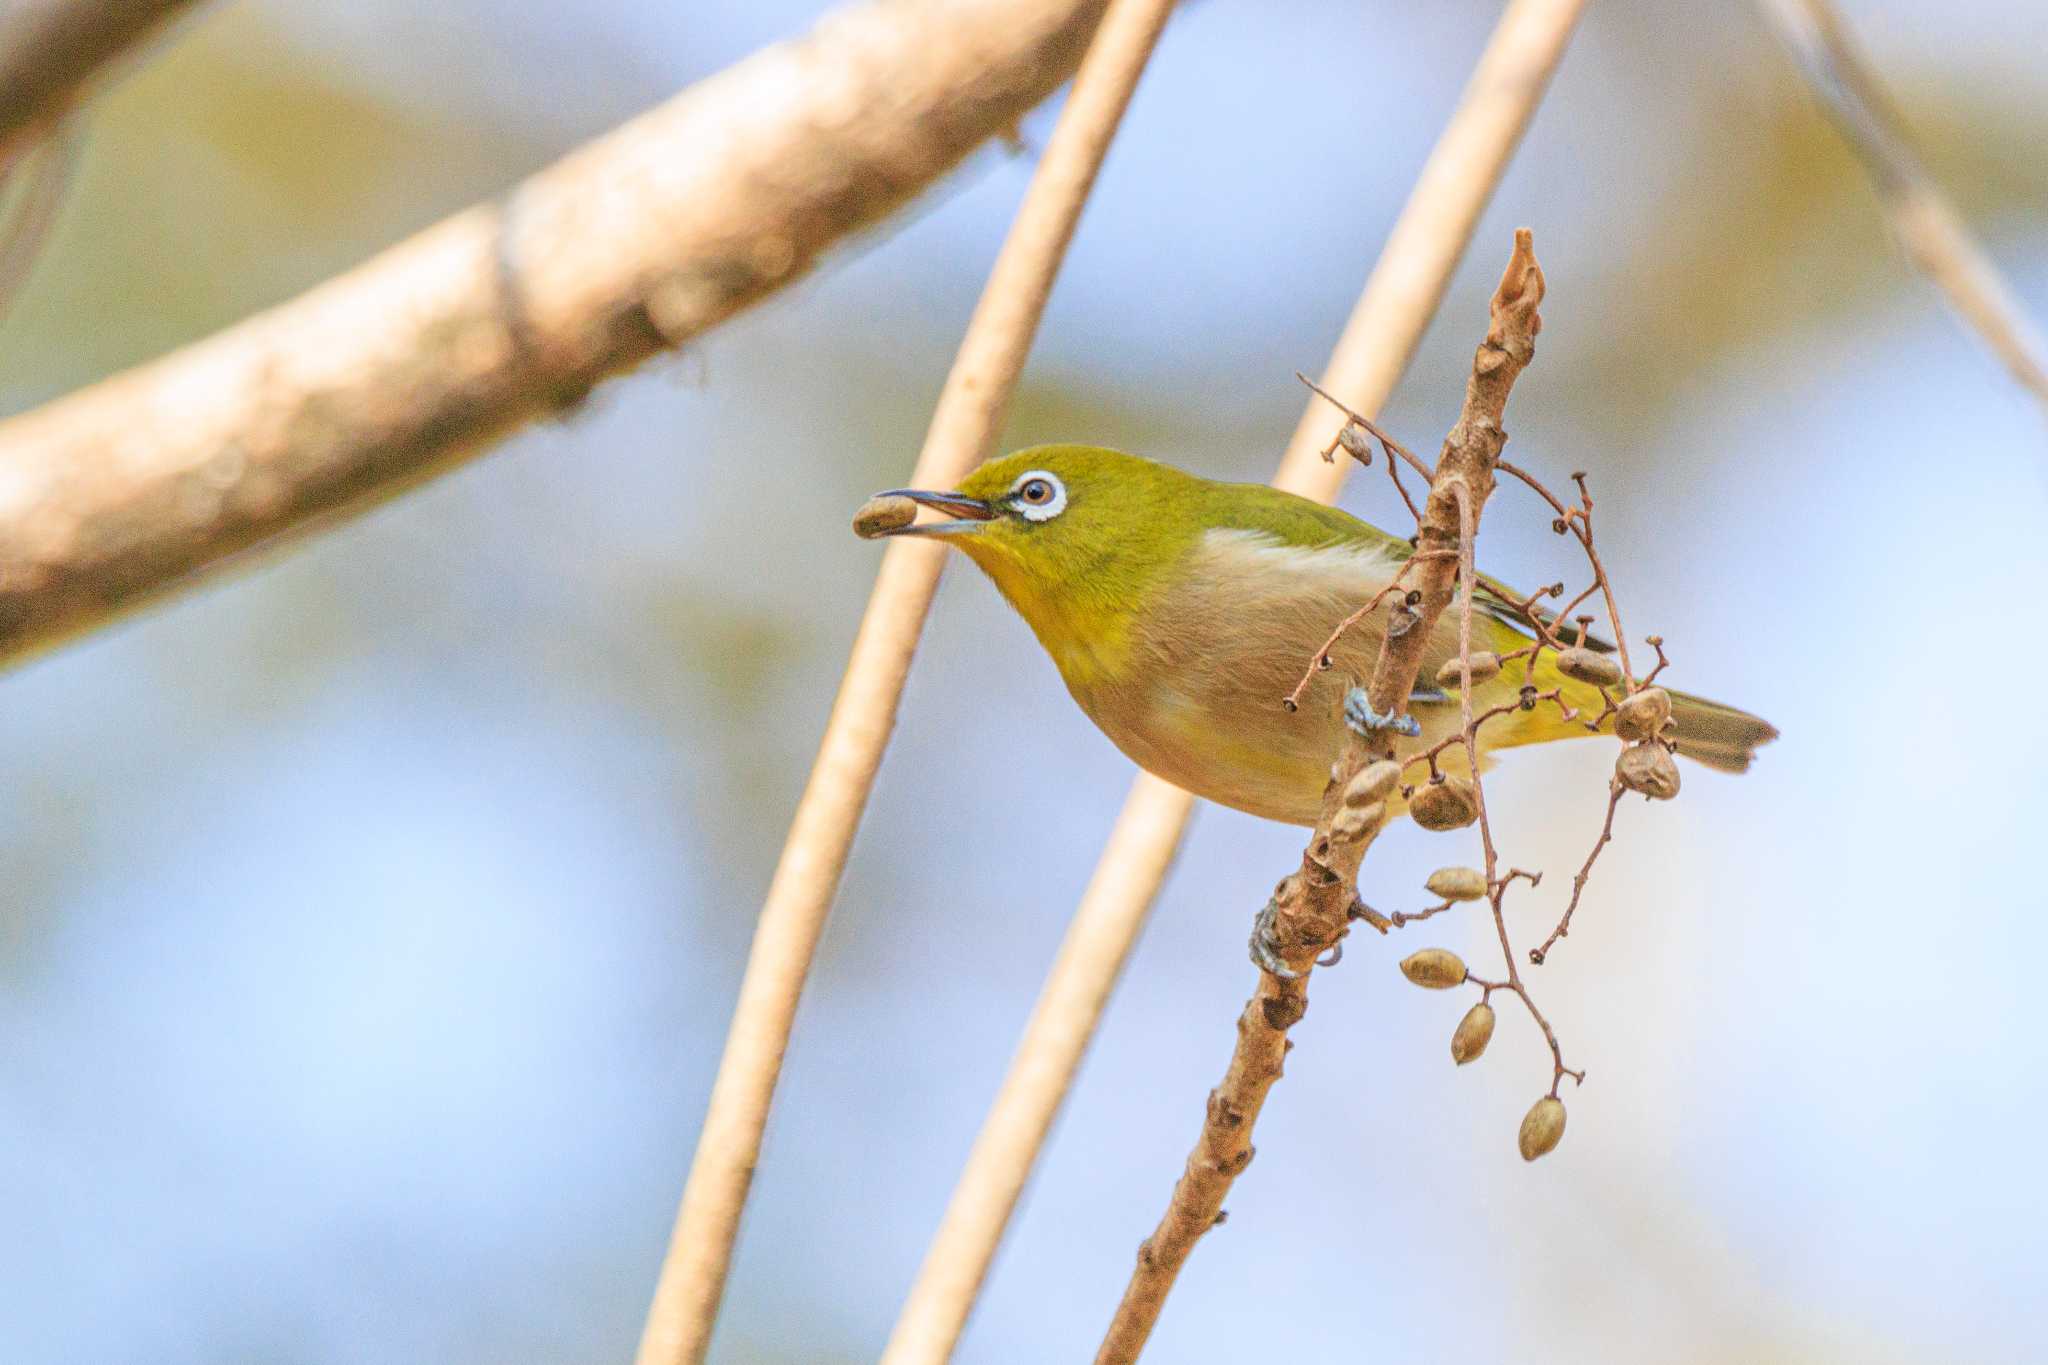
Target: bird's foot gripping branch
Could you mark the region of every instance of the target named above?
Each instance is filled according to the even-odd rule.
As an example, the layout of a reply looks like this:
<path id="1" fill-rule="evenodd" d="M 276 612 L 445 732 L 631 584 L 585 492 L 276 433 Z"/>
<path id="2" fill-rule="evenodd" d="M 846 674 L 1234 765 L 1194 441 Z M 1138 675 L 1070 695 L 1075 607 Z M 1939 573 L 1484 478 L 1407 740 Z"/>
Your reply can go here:
<path id="1" fill-rule="evenodd" d="M 1524 229 L 1491 304 L 1491 327 L 1476 353 L 1461 416 L 1432 468 L 1355 412 L 1324 451 L 1327 460 L 1341 450 L 1369 466 L 1377 440 L 1395 488 L 1416 520 L 1413 548 L 1390 583 L 1341 622 L 1306 665 L 1301 683 L 1279 705 L 1297 714 L 1316 674 L 1331 669 L 1338 642 L 1356 626 L 1381 637 L 1370 679 L 1345 695 L 1343 736 L 1301 865 L 1281 881 L 1255 922 L 1251 948 L 1261 976 L 1237 1023 L 1237 1041 L 1224 1080 L 1209 1094 L 1200 1135 L 1157 1228 L 1147 1240 L 1097 1359 L 1099 1365 L 1136 1360 L 1182 1265 L 1200 1236 L 1222 1221 L 1222 1200 L 1253 1156 L 1252 1129 L 1292 1044 L 1285 1035 L 1307 1010 L 1307 983 L 1315 966 L 1333 963 L 1352 922 L 1363 920 L 1382 934 L 1474 902 L 1488 906 L 1505 964 L 1500 979 L 1477 977 L 1448 949 L 1423 948 L 1400 963 L 1408 980 L 1433 989 L 1477 988 L 1481 994 L 1453 1031 L 1450 1052 L 1459 1065 L 1481 1056 L 1495 1028 L 1492 996 L 1503 991 L 1519 999 L 1550 1047 L 1553 1074 L 1521 1125 L 1519 1150 L 1530 1161 L 1556 1148 L 1564 1129 L 1561 1081 L 1582 1082 L 1521 976 L 1502 905 L 1515 881 L 1538 885 L 1542 874 L 1502 865 L 1486 806 L 1480 764 L 1482 728 L 1581 726 L 1622 739 L 1602 833 L 1576 878 L 1564 916 L 1530 960 L 1538 964 L 1566 932 L 1595 858 L 1611 836 L 1615 809 L 1629 790 L 1662 800 L 1677 793 L 1672 695 L 1652 684 L 1667 662 L 1657 637 L 1658 666 L 1640 680 L 1632 673 L 1612 584 L 1592 541 L 1592 501 L 1583 475 L 1573 475 L 1579 497 L 1569 506 L 1526 472 L 1501 460 L 1504 411 L 1512 386 L 1533 357 L 1545 279 Z M 1575 538 L 1592 573 L 1590 585 L 1555 612 L 1539 609 L 1538 600 L 1564 596 L 1561 582 L 1521 600 L 1475 572 L 1473 544 L 1498 471 L 1524 482 L 1550 507 L 1555 532 Z M 1426 830 L 1481 829 L 1484 866 L 1440 868 L 1426 883 L 1437 904 L 1417 912 L 1380 915 L 1357 897 L 1358 870 L 1374 839 L 1402 807 Z M 1510 621 L 1523 632 L 1520 648 L 1474 648 L 1475 610 L 1489 626 Z M 1598 596 L 1615 646 L 1594 640 L 1591 616 L 1573 612 Z M 1410 713 L 1411 698 L 1448 717 L 1454 692 L 1456 721 L 1426 728 Z M 1475 709 L 1474 694 L 1502 695 L 1495 679 L 1519 669 L 1519 686 L 1494 704 Z M 1400 476 L 1404 464 L 1428 481 L 1419 506 Z M 1448 657 L 1428 680 L 1419 677 L 1432 653 Z M 1755 721 L 1747 748 L 1771 735 Z"/>

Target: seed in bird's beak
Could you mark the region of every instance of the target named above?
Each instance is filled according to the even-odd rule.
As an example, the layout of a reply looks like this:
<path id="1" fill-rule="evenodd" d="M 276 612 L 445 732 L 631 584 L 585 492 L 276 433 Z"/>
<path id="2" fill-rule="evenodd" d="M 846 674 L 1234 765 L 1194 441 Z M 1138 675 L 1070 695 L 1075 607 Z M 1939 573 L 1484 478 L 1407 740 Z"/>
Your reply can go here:
<path id="1" fill-rule="evenodd" d="M 1466 980 L 1467 970 L 1461 959 L 1448 949 L 1428 948 L 1414 953 L 1400 963 L 1400 970 L 1413 983 L 1429 989 L 1448 989 L 1460 985 Z"/>
<path id="2" fill-rule="evenodd" d="M 1670 754 L 1660 742 L 1650 740 L 1627 747 L 1616 761 L 1615 774 L 1625 787 L 1655 799 L 1667 800 L 1676 796 L 1680 788 L 1680 774 Z"/>
<path id="3" fill-rule="evenodd" d="M 1565 675 L 1580 681 L 1603 687 L 1618 684 L 1622 679 L 1622 671 L 1619 664 L 1611 657 L 1583 647 L 1572 647 L 1561 652 L 1558 657 L 1558 668 Z"/>
<path id="4" fill-rule="evenodd" d="M 1482 1055 L 1494 1031 L 1496 1016 L 1490 1005 L 1482 1001 L 1471 1008 L 1458 1024 L 1451 1041 L 1451 1053 L 1456 1064 L 1463 1065 Z"/>
<path id="5" fill-rule="evenodd" d="M 1490 679 L 1500 673 L 1501 665 L 1497 652 L 1492 651 L 1476 651 L 1470 655 L 1470 677 L 1475 685 Z M 1463 676 L 1458 658 L 1452 658 L 1437 671 L 1436 680 L 1439 688 L 1454 689 L 1461 687 Z"/>
<path id="6" fill-rule="evenodd" d="M 1421 786 L 1410 799 L 1410 813 L 1415 822 L 1426 829 L 1441 832 L 1467 827 L 1477 818 L 1477 803 L 1471 781 L 1457 775 Z"/>
<path id="7" fill-rule="evenodd" d="M 1615 734 L 1628 742 L 1654 740 L 1672 714 L 1672 701 L 1669 693 L 1661 687 L 1649 687 L 1634 693 L 1617 706 L 1614 723 Z"/>
<path id="8" fill-rule="evenodd" d="M 1525 1161 L 1534 1161 L 1555 1149 L 1563 1136 L 1566 1119 L 1565 1107 L 1556 1097 L 1546 1096 L 1530 1108 L 1521 1123 L 1518 1135 L 1518 1147 Z"/>
<path id="9" fill-rule="evenodd" d="M 1479 870 L 1471 867 L 1453 866 L 1438 869 L 1430 875 L 1425 884 L 1430 893 L 1451 902 L 1466 902 L 1480 899 L 1488 893 L 1485 875 Z"/>
<path id="10" fill-rule="evenodd" d="M 907 497 L 889 494 L 873 497 L 862 505 L 853 519 L 853 530 L 862 539 L 876 538 L 910 525 L 916 518 L 916 504 Z"/>

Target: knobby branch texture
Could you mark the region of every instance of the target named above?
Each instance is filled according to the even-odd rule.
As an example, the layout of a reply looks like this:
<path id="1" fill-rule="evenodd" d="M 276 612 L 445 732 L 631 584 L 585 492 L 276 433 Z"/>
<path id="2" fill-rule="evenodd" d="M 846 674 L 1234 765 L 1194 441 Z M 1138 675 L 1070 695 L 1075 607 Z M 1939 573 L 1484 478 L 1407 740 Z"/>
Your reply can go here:
<path id="1" fill-rule="evenodd" d="M 1252 1132 L 1269 1091 L 1282 1074 L 1289 1029 L 1305 1015 L 1311 970 L 1348 932 L 1360 863 L 1387 819 L 1386 800 L 1398 782 L 1400 766 L 1392 761 L 1396 728 L 1391 725 L 1350 731 L 1333 767 L 1322 818 L 1310 837 L 1300 868 L 1279 883 L 1257 931 L 1280 970 L 1264 969 L 1237 1023 L 1237 1042 L 1223 1081 L 1209 1096 L 1201 1132 L 1157 1228 L 1140 1247 L 1136 1266 L 1097 1356 L 1098 1365 L 1136 1361 L 1179 1273 L 1200 1237 L 1220 1220 L 1224 1198 L 1253 1157 Z M 1389 719 L 1404 714 L 1428 641 L 1455 594 L 1464 515 L 1474 525 L 1493 487 L 1495 468 L 1506 438 L 1502 418 L 1512 386 L 1533 356 L 1544 284 L 1528 231 L 1522 230 L 1491 305 L 1491 326 L 1475 357 L 1460 418 L 1445 440 L 1424 505 L 1407 608 L 1416 614 L 1407 630 L 1387 632 L 1366 691 L 1374 710 Z"/>
<path id="2" fill-rule="evenodd" d="M 1809 88 L 1870 175 L 1896 235 L 1910 259 L 1944 293 L 1953 309 L 2044 408 L 2048 410 L 2048 343 L 1963 218 L 1922 164 L 1890 99 L 1831 0 L 1757 0 L 1792 56 Z"/>
<path id="3" fill-rule="evenodd" d="M 596 140 L 491 203 L 471 208 L 298 298 L 152 363 L 0 423 L 0 663 L 89 628 L 222 564 L 234 551 L 405 490 L 522 423 L 573 405 L 597 382 L 691 339 L 799 277 L 835 242 L 884 218 L 1043 98 L 1073 72 L 1103 11 L 1103 0 L 875 0 L 834 13 L 806 38 L 768 49 Z"/>
<path id="4" fill-rule="evenodd" d="M 639 1365 L 682 1365 L 706 1354 L 798 1001 L 889 735 L 922 624 L 937 585 L 943 547 L 897 540 L 886 553 L 830 718 L 760 916 L 721 1063 L 640 1348 Z M 1171 0 L 1114 0 L 1101 22 L 970 323 L 933 415 L 911 483 L 949 488 L 986 457 L 999 432 L 1065 251 L 1112 139 L 1172 6 Z M 962 1260 L 930 1279 L 926 1309 L 898 1345 L 911 1358 L 946 1350 L 984 1269 Z"/>
<path id="5" fill-rule="evenodd" d="M 1151 909 L 1184 836 L 1195 799 L 1151 774 L 1139 773 L 1105 845 L 1002 1084 L 892 1337 L 940 1345 L 929 1324 L 944 1322 L 955 1340 L 1100 1018 L 1116 978 Z M 1404 372 L 1467 246 L 1474 226 L 1546 89 L 1584 7 L 1584 0 L 1512 0 L 1505 10 L 1384 246 L 1323 374 L 1329 384 L 1360 407 L 1377 412 Z M 1346 467 L 1319 458 L 1330 423 L 1313 400 L 1306 409 L 1273 482 L 1278 486 L 1327 502 L 1335 498 Z M 963 1285 L 971 1300 L 954 1308 L 951 1295 Z"/>

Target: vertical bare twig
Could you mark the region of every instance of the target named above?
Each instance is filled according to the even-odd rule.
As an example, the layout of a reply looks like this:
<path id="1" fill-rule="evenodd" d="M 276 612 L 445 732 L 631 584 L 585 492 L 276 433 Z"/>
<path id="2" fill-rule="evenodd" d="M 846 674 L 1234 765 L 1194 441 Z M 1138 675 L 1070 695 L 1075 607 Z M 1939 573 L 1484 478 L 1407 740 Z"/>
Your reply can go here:
<path id="1" fill-rule="evenodd" d="M 1952 308 L 2042 405 L 2048 409 L 2048 345 L 1995 266 L 1919 160 L 1888 97 L 1830 0 L 1757 0 L 1790 52 L 1813 93 L 1869 173 L 1893 227 L 1913 263 L 1945 294 Z"/>
<path id="2" fill-rule="evenodd" d="M 1194 798 L 1160 779 L 1140 773 L 1112 830 L 1001 1088 L 979 1135 L 890 1341 L 893 1362 L 942 1360 L 950 1354 L 1125 959 L 1150 910 L 1185 831 Z M 1408 365 L 1477 221 L 1563 54 L 1584 0 L 1516 0 L 1508 6 L 1406 203 L 1323 373 L 1327 384 L 1363 411 L 1377 412 Z M 1333 500 L 1348 466 L 1321 458 L 1329 442 L 1330 416 L 1311 401 L 1282 460 L 1275 484 L 1324 501 Z"/>
<path id="3" fill-rule="evenodd" d="M 1170 1291 L 1197 1240 L 1218 1221 L 1224 1197 L 1254 1155 L 1250 1137 L 1268 1092 L 1280 1076 L 1290 1029 L 1307 1011 L 1306 985 L 1317 959 L 1346 933 L 1359 864 L 1385 821 L 1384 797 L 1396 779 L 1393 728 L 1348 736 L 1325 794 L 1324 811 L 1297 870 L 1280 883 L 1269 909 L 1271 946 L 1289 970 L 1263 972 L 1237 1024 L 1238 1040 L 1223 1081 L 1209 1096 L 1202 1131 L 1158 1227 L 1140 1248 L 1136 1266 L 1099 1352 L 1096 1365 L 1127 1365 L 1138 1358 Z M 1386 633 L 1366 692 L 1374 711 L 1389 717 L 1403 713 L 1435 626 L 1454 596 L 1464 524 L 1474 528 L 1494 483 L 1494 467 L 1506 438 L 1501 419 L 1513 384 L 1533 356 L 1544 284 L 1525 228 L 1493 299 L 1491 327 L 1475 358 L 1460 419 L 1445 440 L 1421 520 L 1414 585 L 1418 618 L 1408 631 Z"/>
<path id="4" fill-rule="evenodd" d="M 194 2 L 190 0 L 7 0 L 0 8 L 0 166 L 56 125 L 76 103 L 84 86 L 104 67 Z"/>
<path id="5" fill-rule="evenodd" d="M 887 550 L 827 730 L 764 905 L 699 1143 L 638 1355 L 639 1365 L 678 1365 L 702 1360 L 708 1345 L 798 999 L 891 728 L 916 642 L 937 584 L 944 548 L 905 539 Z M 976 309 L 937 405 L 912 481 L 925 486 L 950 487 L 984 458 L 998 433 L 1063 256 L 1113 135 L 1169 13 L 1171 0 L 1112 0 L 1076 77 L 1075 84 Z"/>

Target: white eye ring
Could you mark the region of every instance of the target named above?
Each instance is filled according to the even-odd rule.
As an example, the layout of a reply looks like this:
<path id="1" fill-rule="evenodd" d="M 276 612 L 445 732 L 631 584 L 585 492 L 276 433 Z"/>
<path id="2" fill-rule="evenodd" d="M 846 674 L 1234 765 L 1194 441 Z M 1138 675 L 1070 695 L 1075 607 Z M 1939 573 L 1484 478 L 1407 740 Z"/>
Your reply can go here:
<path id="1" fill-rule="evenodd" d="M 1033 522 L 1044 522 L 1060 515 L 1067 507 L 1067 493 L 1061 481 L 1048 471 L 1032 470 L 1021 475 L 1013 484 L 1009 502 L 1022 517 Z"/>

